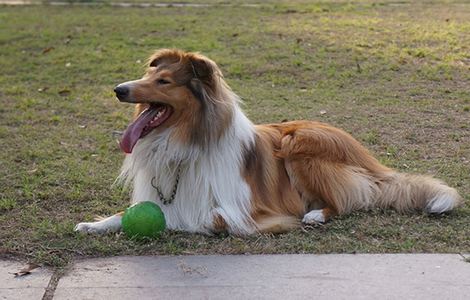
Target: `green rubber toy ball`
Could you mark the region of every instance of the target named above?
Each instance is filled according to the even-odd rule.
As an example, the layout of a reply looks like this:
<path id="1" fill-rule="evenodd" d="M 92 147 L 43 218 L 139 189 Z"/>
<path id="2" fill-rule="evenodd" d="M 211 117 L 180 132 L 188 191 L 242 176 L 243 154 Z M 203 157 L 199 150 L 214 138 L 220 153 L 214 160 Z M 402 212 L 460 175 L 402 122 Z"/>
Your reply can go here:
<path id="1" fill-rule="evenodd" d="M 123 231 L 125 232 L 128 237 L 135 238 L 142 238 L 146 237 L 151 238 L 155 238 L 160 236 L 161 232 L 165 230 L 166 226 L 165 217 L 160 207 L 153 202 L 147 201 L 138 203 L 126 209 L 121 222 Z"/>

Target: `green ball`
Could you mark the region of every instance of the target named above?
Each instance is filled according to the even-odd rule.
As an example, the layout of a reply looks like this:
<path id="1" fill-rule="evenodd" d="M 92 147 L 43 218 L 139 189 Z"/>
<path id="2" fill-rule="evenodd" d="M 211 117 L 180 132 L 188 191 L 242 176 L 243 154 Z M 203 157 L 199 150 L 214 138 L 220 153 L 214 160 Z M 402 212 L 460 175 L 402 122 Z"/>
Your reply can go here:
<path id="1" fill-rule="evenodd" d="M 146 237 L 153 238 L 159 237 L 162 231 L 164 231 L 166 227 L 166 223 L 164 215 L 160 207 L 153 202 L 147 201 L 145 202 L 141 202 L 126 209 L 121 222 L 123 231 L 127 234 L 128 237 L 135 238 L 142 238 Z"/>

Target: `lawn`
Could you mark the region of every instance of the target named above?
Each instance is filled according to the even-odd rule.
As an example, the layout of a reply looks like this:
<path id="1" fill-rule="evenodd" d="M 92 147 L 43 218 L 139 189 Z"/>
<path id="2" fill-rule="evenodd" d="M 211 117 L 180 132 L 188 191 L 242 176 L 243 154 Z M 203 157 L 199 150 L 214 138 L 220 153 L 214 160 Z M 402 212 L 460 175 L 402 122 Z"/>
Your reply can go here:
<path id="1" fill-rule="evenodd" d="M 0 156 L 0 257 L 16 257 L 58 267 L 64 266 L 73 258 L 131 254 L 296 253 L 470 252 L 470 4 L 447 1 L 419 2 L 384 2 L 357 1 L 353 4 L 343 1 L 298 3 L 270 1 L 255 7 L 235 6 L 136 8 L 121 8 L 104 5 L 63 7 L 53 6 L 0 7 L 0 138 L 2 150 Z M 232 88 L 244 99 L 244 111 L 256 123 L 298 119 L 319 120 L 343 128 L 364 143 L 386 165 L 405 172 L 430 174 L 442 179 L 458 189 L 465 199 L 464 206 L 449 214 L 432 217 L 420 214 L 401 215 L 393 211 L 360 212 L 334 219 L 323 226 L 302 229 L 282 235 L 262 235 L 244 238 L 224 235 L 210 237 L 169 231 L 159 240 L 140 242 L 130 241 L 122 235 L 90 236 L 73 233 L 73 227 L 78 221 L 91 220 L 97 215 L 110 215 L 125 208 L 129 202 L 129 193 L 111 185 L 118 174 L 123 155 L 117 145 L 117 132 L 122 131 L 130 120 L 132 107 L 119 103 L 113 96 L 113 85 L 141 76 L 146 59 L 154 49 L 172 47 L 202 52 L 218 62 Z"/>

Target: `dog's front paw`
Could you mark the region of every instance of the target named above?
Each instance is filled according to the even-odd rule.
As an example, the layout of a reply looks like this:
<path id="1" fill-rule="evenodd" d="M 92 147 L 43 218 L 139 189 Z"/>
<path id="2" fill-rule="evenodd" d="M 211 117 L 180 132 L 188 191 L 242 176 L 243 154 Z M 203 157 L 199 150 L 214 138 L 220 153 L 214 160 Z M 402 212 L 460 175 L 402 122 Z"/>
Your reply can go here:
<path id="1" fill-rule="evenodd" d="M 101 234 L 106 232 L 106 231 L 103 227 L 96 223 L 99 223 L 97 222 L 83 222 L 78 224 L 74 227 L 74 231 L 77 232 L 93 234 Z"/>
<path id="2" fill-rule="evenodd" d="M 111 217 L 103 218 L 96 222 L 86 222 L 80 223 L 75 226 L 74 231 L 79 232 L 95 234 L 102 234 L 106 233 L 117 232 L 121 230 L 121 214 L 117 214 Z"/>

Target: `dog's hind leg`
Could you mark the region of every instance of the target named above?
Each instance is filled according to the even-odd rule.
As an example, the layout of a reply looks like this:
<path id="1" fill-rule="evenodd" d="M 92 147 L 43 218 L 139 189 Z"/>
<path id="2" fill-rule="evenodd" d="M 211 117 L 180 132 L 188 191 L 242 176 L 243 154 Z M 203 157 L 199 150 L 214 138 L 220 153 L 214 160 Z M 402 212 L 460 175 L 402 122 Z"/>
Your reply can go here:
<path id="1" fill-rule="evenodd" d="M 331 216 L 348 213 L 354 210 L 371 208 L 378 195 L 380 181 L 388 176 L 389 169 L 380 165 L 360 144 L 347 134 L 331 127 L 321 125 L 291 131 L 283 138 L 279 156 L 284 159 L 286 169 L 292 183 L 300 193 L 307 208 L 311 210 L 303 217 L 303 222 L 309 224 L 326 222 Z"/>
<path id="2" fill-rule="evenodd" d="M 86 233 L 93 233 L 100 234 L 113 232 L 117 232 L 121 230 L 121 221 L 123 213 L 122 212 L 106 218 L 104 218 L 95 222 L 86 222 L 80 223 L 75 226 L 74 231 Z"/>
<path id="3" fill-rule="evenodd" d="M 354 210 L 365 209 L 371 208 L 375 199 L 379 192 L 379 188 L 373 177 L 368 174 L 367 170 L 357 167 L 349 166 L 311 158 L 305 158 L 286 161 L 286 168 L 295 186 L 301 194 L 307 208 L 313 209 L 304 216 L 303 222 L 308 224 L 325 222 L 330 218 L 339 214 L 346 214 Z"/>

